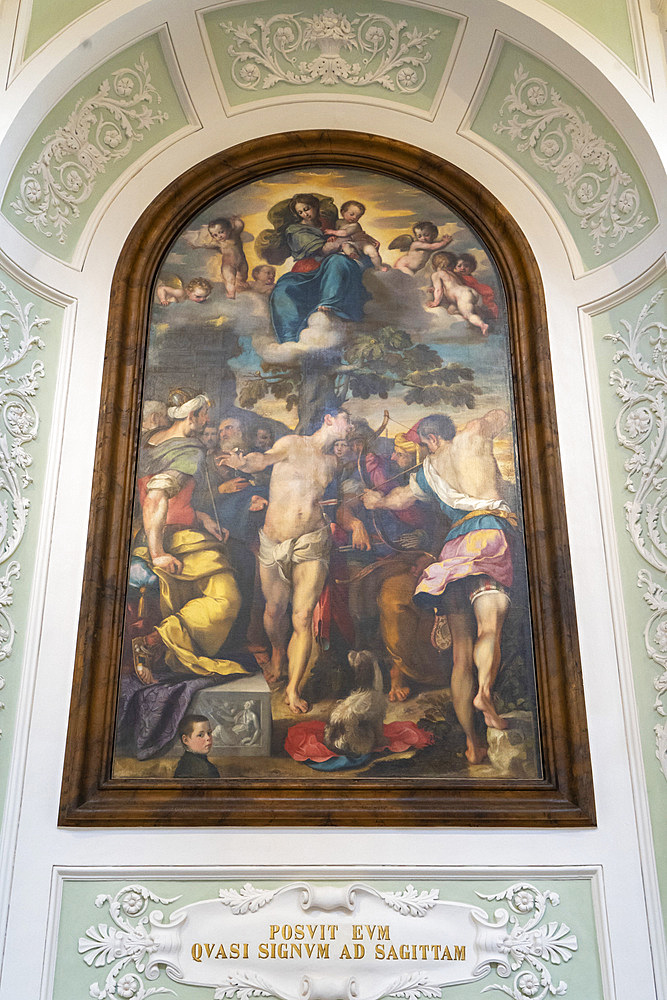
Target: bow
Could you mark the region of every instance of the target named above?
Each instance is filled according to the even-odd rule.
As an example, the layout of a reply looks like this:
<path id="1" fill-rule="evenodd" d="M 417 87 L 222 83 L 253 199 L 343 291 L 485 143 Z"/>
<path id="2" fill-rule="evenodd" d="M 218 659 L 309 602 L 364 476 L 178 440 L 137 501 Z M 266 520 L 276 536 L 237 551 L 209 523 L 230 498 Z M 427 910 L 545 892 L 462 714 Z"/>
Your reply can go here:
<path id="1" fill-rule="evenodd" d="M 385 409 L 382 423 L 371 439 L 365 441 L 363 447 L 357 457 L 357 466 L 360 480 L 366 489 L 371 490 L 376 489 L 367 476 L 366 460 L 369 444 L 377 438 L 385 428 L 390 418 L 389 411 Z M 376 533 L 383 543 L 393 550 L 402 554 L 421 555 L 428 555 L 432 560 L 436 560 L 433 554 L 422 549 L 408 548 L 397 545 L 388 538 L 382 528 L 381 523 L 376 516 L 377 510 L 371 510 L 372 523 Z M 380 485 L 384 485 L 412 470 L 402 470 L 399 474 L 383 481 Z M 417 468 L 421 462 L 411 468 Z"/>

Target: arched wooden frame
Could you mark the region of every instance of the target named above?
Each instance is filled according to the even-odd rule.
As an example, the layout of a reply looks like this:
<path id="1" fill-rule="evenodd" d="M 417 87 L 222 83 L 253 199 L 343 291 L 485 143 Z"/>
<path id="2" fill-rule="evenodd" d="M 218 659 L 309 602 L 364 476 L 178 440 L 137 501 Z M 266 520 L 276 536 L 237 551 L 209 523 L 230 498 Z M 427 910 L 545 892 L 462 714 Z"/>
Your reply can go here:
<path id="1" fill-rule="evenodd" d="M 113 279 L 79 632 L 59 820 L 64 826 L 195 825 L 487 826 L 594 825 L 595 812 L 554 407 L 544 298 L 538 268 L 528 243 L 509 213 L 483 186 L 455 166 L 414 147 L 372 135 L 338 131 L 309 131 L 275 135 L 242 144 L 201 162 L 164 190 L 142 215 L 126 241 Z M 228 778 L 199 786 L 168 779 L 113 779 L 111 771 L 143 370 L 152 284 L 161 261 L 179 231 L 210 202 L 237 187 L 277 171 L 303 166 L 363 168 L 407 181 L 450 205 L 481 236 L 498 268 L 506 290 L 514 385 L 544 778 L 537 780 L 371 779 L 328 782 L 319 776 L 276 783 Z"/>

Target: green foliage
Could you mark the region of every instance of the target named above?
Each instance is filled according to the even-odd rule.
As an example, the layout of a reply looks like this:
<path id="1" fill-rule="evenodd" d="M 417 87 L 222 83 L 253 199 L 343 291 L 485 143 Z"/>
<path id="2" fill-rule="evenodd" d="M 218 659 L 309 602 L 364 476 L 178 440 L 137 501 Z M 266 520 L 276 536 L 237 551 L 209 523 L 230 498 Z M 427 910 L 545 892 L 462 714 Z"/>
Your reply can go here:
<path id="1" fill-rule="evenodd" d="M 431 409 L 467 407 L 472 410 L 475 406 L 475 398 L 484 391 L 474 383 L 474 370 L 457 363 L 445 363 L 438 352 L 423 343 L 414 343 L 406 331 L 386 327 L 372 332 L 363 332 L 343 350 L 339 365 L 329 370 L 332 384 L 340 377 L 344 383 L 338 401 L 340 405 L 350 396 L 366 400 L 375 396 L 385 401 L 396 386 L 404 386 L 403 400 L 409 404 L 415 403 Z M 287 410 L 299 409 L 302 384 L 301 368 L 294 366 L 263 363 L 260 370 L 245 382 L 238 396 L 241 407 L 252 408 L 268 394 L 285 401 Z"/>

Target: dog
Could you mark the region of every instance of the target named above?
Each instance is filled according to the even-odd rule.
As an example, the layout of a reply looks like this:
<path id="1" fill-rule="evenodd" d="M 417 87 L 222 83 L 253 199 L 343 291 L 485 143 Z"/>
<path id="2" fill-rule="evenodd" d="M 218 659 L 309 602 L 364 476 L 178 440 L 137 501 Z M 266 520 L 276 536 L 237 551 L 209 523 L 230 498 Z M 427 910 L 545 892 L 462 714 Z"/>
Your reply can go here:
<path id="1" fill-rule="evenodd" d="M 388 701 L 383 689 L 382 673 L 376 656 L 370 650 L 349 651 L 348 660 L 355 673 L 356 687 L 348 697 L 337 702 L 333 708 L 325 730 L 323 741 L 329 749 L 343 756 L 358 757 L 369 753 L 383 741 L 383 724 Z"/>

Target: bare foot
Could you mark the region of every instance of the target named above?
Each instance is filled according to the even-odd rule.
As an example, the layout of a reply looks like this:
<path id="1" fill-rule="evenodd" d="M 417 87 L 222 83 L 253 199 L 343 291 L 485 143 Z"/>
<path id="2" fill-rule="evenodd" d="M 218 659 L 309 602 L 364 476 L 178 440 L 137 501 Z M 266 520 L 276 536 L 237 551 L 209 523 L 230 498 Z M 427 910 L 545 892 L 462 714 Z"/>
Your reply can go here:
<path id="1" fill-rule="evenodd" d="M 263 673 L 266 680 L 270 685 L 278 683 L 286 674 L 286 655 L 274 650 L 268 664 L 261 663 Z"/>
<path id="2" fill-rule="evenodd" d="M 310 707 L 306 701 L 299 697 L 298 693 L 286 690 L 285 695 L 285 702 L 293 714 L 304 714 L 309 712 Z"/>
<path id="3" fill-rule="evenodd" d="M 411 692 L 404 675 L 398 668 L 392 667 L 390 672 L 391 682 L 391 688 L 389 694 L 389 701 L 394 702 L 403 702 L 409 697 Z"/>
<path id="4" fill-rule="evenodd" d="M 388 696 L 390 702 L 404 702 L 409 697 L 411 692 L 409 687 L 406 686 L 402 687 L 396 687 L 392 686 Z"/>
<path id="5" fill-rule="evenodd" d="M 483 336 L 487 336 L 489 331 L 489 329 L 488 324 L 482 323 L 481 327 L 481 331 Z"/>
<path id="6" fill-rule="evenodd" d="M 466 759 L 472 764 L 481 764 L 486 760 L 488 755 L 486 747 L 475 744 L 468 740 L 467 741 L 467 747 L 465 754 Z"/>
<path id="7" fill-rule="evenodd" d="M 479 691 L 473 701 L 474 707 L 483 712 L 485 722 L 488 727 L 504 730 L 508 728 L 508 724 L 496 711 L 491 698 L 484 695 Z"/>

